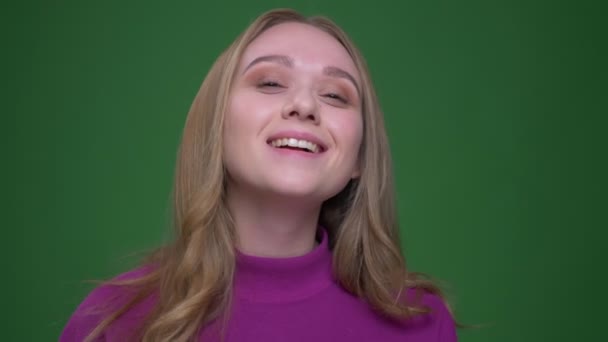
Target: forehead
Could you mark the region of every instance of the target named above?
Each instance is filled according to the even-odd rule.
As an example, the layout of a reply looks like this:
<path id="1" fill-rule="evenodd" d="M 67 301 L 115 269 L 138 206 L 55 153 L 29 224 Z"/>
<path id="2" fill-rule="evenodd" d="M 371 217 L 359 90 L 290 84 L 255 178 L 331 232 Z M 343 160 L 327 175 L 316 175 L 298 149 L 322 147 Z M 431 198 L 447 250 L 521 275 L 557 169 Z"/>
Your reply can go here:
<path id="1" fill-rule="evenodd" d="M 333 37 L 327 33 L 317 28 L 310 25 L 299 23 L 283 23 L 268 29 L 251 42 L 244 52 L 240 65 L 241 69 L 255 59 L 261 56 L 270 55 L 283 55 L 291 57 L 294 61 L 294 66 L 318 67 L 320 71 L 323 67 L 330 66 L 337 67 L 349 72 L 358 79 L 358 73 L 355 64 L 346 49 Z"/>

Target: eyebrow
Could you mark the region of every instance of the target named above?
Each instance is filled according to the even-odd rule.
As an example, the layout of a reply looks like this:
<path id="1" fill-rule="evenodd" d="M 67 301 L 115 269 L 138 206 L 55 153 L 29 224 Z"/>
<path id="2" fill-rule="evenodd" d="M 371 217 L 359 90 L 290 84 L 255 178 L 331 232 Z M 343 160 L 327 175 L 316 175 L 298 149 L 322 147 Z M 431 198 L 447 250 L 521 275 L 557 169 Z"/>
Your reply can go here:
<path id="1" fill-rule="evenodd" d="M 281 55 L 268 55 L 264 56 L 258 57 L 248 64 L 248 66 L 244 69 L 243 73 L 245 72 L 249 69 L 256 64 L 263 62 L 271 62 L 280 64 L 287 67 L 292 68 L 294 63 L 293 64 L 293 59 L 287 56 Z"/>
<path id="2" fill-rule="evenodd" d="M 244 73 L 253 66 L 259 63 L 266 62 L 270 62 L 279 64 L 289 68 L 293 68 L 294 64 L 293 60 L 291 57 L 283 55 L 268 55 L 262 56 L 256 58 L 251 62 L 246 67 L 243 72 Z M 357 93 L 360 93 L 360 89 L 356 80 L 351 74 L 344 70 L 340 68 L 332 66 L 327 66 L 323 68 L 323 74 L 332 77 L 342 78 L 346 79 L 352 83 L 357 91 Z"/>

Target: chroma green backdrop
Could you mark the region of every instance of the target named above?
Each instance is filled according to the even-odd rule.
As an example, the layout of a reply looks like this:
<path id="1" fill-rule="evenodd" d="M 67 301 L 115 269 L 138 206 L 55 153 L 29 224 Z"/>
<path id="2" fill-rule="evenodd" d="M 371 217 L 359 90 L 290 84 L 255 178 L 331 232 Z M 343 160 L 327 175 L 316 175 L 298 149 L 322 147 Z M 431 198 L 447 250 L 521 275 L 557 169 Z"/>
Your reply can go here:
<path id="1" fill-rule="evenodd" d="M 410 268 L 430 274 L 445 282 L 461 322 L 488 326 L 459 332 L 461 341 L 599 341 L 599 329 L 605 321 L 605 232 L 606 176 L 604 129 L 606 110 L 605 15 L 600 7 L 586 2 L 526 1 L 239 1 L 113 1 L 36 1 L 3 5 L 3 131 L 5 196 L 4 201 L 3 276 L 4 312 L 2 341 L 55 341 L 68 317 L 92 286 L 83 280 L 105 278 L 132 267 L 138 258 L 133 253 L 148 250 L 167 238 L 168 206 L 175 154 L 186 113 L 212 61 L 257 15 L 272 7 L 293 7 L 307 14 L 325 14 L 337 21 L 353 38 L 367 58 L 386 118 L 394 158 L 403 241 Z"/>

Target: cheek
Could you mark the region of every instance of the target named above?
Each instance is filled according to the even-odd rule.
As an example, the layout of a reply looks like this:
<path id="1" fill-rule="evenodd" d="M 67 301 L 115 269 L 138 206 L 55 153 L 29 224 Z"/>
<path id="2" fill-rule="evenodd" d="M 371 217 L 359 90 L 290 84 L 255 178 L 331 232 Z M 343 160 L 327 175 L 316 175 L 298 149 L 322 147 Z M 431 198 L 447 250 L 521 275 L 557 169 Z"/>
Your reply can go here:
<path id="1" fill-rule="evenodd" d="M 250 135 L 249 131 L 253 128 L 254 121 L 253 108 L 248 108 L 247 104 L 248 102 L 242 100 L 241 97 L 235 97 L 230 103 L 227 109 L 224 125 L 224 140 L 228 145 L 232 145 L 237 141 L 245 138 Z"/>
<path id="2" fill-rule="evenodd" d="M 363 127 L 362 114 L 357 112 L 347 112 L 340 115 L 335 115 L 331 123 L 332 129 L 336 135 L 337 143 L 348 149 L 348 154 L 354 158 L 358 156 L 359 149 L 362 141 L 363 133 Z"/>
<path id="3" fill-rule="evenodd" d="M 270 96 L 262 94 L 258 94 L 251 92 L 236 92 L 233 96 L 229 104 L 224 125 L 224 135 L 228 137 L 232 137 L 236 139 L 243 138 L 259 133 L 271 117 L 273 110 L 273 103 L 269 100 Z"/>
<path id="4" fill-rule="evenodd" d="M 248 131 L 251 127 L 251 123 L 248 121 L 249 117 L 246 111 L 245 112 L 246 106 L 243 105 L 242 97 L 237 94 L 233 94 L 226 111 L 223 127 L 223 138 L 224 160 L 228 167 L 232 166 L 236 160 L 242 159 L 239 146 L 243 145 L 243 141 L 249 135 Z"/>

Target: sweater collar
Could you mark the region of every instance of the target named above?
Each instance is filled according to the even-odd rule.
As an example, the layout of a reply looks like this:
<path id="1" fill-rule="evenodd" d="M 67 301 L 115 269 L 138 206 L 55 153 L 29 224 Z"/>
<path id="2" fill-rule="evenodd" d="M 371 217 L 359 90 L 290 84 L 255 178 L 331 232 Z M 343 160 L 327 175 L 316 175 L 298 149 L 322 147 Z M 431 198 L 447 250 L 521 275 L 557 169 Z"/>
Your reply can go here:
<path id="1" fill-rule="evenodd" d="M 236 260 L 236 270 L 234 284 L 235 296 L 257 302 L 284 302 L 300 300 L 313 295 L 326 288 L 333 282 L 332 271 L 332 258 L 328 243 L 328 238 L 325 229 L 320 228 L 318 234 L 319 244 L 310 252 L 301 256 L 284 258 L 278 258 L 262 257 L 247 255 L 237 251 Z"/>

